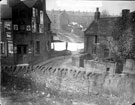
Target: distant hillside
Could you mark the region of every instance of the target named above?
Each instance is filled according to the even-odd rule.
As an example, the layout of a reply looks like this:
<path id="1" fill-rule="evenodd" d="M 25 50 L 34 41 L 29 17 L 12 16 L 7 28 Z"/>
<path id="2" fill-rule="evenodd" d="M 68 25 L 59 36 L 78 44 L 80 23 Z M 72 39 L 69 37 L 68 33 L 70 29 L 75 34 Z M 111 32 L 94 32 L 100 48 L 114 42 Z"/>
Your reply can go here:
<path id="1" fill-rule="evenodd" d="M 47 11 L 47 13 L 51 21 L 51 28 L 53 32 L 54 33 L 55 33 L 61 37 L 67 37 L 65 38 L 66 40 L 68 36 L 69 41 L 74 42 L 76 39 L 76 42 L 83 42 L 84 35 L 83 31 L 88 27 L 93 20 L 93 18 L 94 14 L 90 12 L 80 12 L 64 11 L 56 11 L 52 10 L 54 11 Z M 59 38 L 62 39 L 64 40 L 64 38 Z"/>
<path id="2" fill-rule="evenodd" d="M 80 24 L 85 28 L 87 28 L 93 20 L 94 18 L 94 13 L 92 12 L 81 12 L 77 11 L 79 12 L 75 11 L 77 12 L 73 11 L 65 11 L 66 13 L 68 15 L 70 22 L 76 22 Z M 63 11 L 57 10 L 53 10 L 51 11 L 47 11 L 47 13 L 50 19 L 51 19 L 52 25 L 52 29 L 57 29 L 59 18 L 60 14 L 63 12 L 65 12 Z"/>

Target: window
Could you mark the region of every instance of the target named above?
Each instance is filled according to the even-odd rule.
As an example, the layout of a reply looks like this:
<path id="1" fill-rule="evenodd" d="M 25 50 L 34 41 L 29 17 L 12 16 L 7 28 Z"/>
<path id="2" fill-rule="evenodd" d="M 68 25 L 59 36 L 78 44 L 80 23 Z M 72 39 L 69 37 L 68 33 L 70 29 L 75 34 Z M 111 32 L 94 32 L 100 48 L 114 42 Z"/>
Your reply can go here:
<path id="1" fill-rule="evenodd" d="M 17 45 L 17 54 L 27 54 L 27 46 L 29 45 Z"/>
<path id="2" fill-rule="evenodd" d="M 34 18 L 36 16 L 36 12 L 35 8 L 32 8 L 32 14 Z"/>
<path id="3" fill-rule="evenodd" d="M 12 41 L 8 41 L 8 54 L 13 54 L 13 42 Z"/>
<path id="4" fill-rule="evenodd" d="M 40 24 L 43 24 L 43 11 L 40 11 Z"/>
<path id="5" fill-rule="evenodd" d="M 48 31 L 50 31 L 50 23 L 48 23 Z"/>
<path id="6" fill-rule="evenodd" d="M 22 53 L 21 48 L 22 50 L 21 46 L 17 46 L 17 54 L 21 54 Z"/>
<path id="7" fill-rule="evenodd" d="M 35 51 L 36 49 L 36 54 L 40 54 L 40 41 L 36 41 L 36 48 Z"/>
<path id="8" fill-rule="evenodd" d="M 104 49 L 104 57 L 108 57 L 109 55 L 109 49 Z"/>
<path id="9" fill-rule="evenodd" d="M 11 30 L 11 27 L 12 23 L 7 21 L 5 22 L 4 23 L 4 28 L 6 31 Z"/>
<path id="10" fill-rule="evenodd" d="M 3 42 L 1 42 L 1 54 L 5 54 L 5 43 Z"/>
<path id="11" fill-rule="evenodd" d="M 35 14 L 37 18 L 38 16 L 38 9 L 35 9 Z"/>
<path id="12" fill-rule="evenodd" d="M 47 49 L 47 51 L 50 51 L 51 43 L 50 41 L 47 41 L 46 45 Z"/>
<path id="13" fill-rule="evenodd" d="M 6 36 L 7 38 L 11 38 L 12 37 L 11 32 L 6 32 Z"/>
<path id="14" fill-rule="evenodd" d="M 98 39 L 97 34 L 96 36 L 95 34 L 94 43 L 98 43 Z"/>
<path id="15" fill-rule="evenodd" d="M 39 24 L 37 22 L 36 27 L 36 31 L 39 32 Z"/>
<path id="16" fill-rule="evenodd" d="M 18 25 L 14 25 L 13 28 L 14 30 L 18 30 Z"/>
<path id="17" fill-rule="evenodd" d="M 96 54 L 96 47 L 94 47 L 92 52 L 94 53 L 92 54 Z"/>
<path id="18" fill-rule="evenodd" d="M 21 24 L 20 26 L 20 30 L 23 31 L 25 30 L 25 25 Z"/>
<path id="19" fill-rule="evenodd" d="M 27 46 L 25 44 L 23 47 L 23 54 L 27 54 Z"/>
<path id="20" fill-rule="evenodd" d="M 36 24 L 37 26 L 36 22 L 36 19 L 34 17 L 32 20 L 32 32 L 36 32 L 37 29 Z"/>
<path id="21" fill-rule="evenodd" d="M 43 28 L 43 24 L 39 24 L 39 33 L 43 33 L 44 32 Z"/>
<path id="22" fill-rule="evenodd" d="M 29 25 L 27 25 L 26 28 L 27 31 L 31 31 L 31 26 Z"/>

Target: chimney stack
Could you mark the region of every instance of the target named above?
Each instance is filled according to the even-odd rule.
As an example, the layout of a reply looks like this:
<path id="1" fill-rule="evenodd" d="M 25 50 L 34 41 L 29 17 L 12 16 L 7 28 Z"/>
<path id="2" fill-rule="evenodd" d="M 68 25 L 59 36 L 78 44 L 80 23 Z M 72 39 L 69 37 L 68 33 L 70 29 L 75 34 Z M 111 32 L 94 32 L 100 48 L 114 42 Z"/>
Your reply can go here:
<path id="1" fill-rule="evenodd" d="M 46 0 L 42 0 L 43 6 L 43 11 L 46 12 Z"/>
<path id="2" fill-rule="evenodd" d="M 99 8 L 96 8 L 95 17 L 95 21 L 97 21 L 100 17 L 100 15 Z"/>

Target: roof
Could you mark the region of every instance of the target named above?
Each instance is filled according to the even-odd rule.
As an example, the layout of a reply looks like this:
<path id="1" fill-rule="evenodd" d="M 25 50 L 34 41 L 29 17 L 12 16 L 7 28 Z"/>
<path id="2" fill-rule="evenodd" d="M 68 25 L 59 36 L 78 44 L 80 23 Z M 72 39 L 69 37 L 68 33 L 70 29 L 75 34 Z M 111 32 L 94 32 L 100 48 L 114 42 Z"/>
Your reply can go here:
<path id="1" fill-rule="evenodd" d="M 1 18 L 5 18 L 4 19 L 8 18 L 12 18 L 12 8 L 7 5 L 1 5 Z"/>
<path id="2" fill-rule="evenodd" d="M 16 5 L 20 3 L 21 2 L 23 2 L 26 6 L 30 8 L 34 6 L 37 6 L 39 4 L 40 0 L 8 0 L 8 3 L 11 7 Z M 41 6 L 40 8 L 42 8 Z"/>
<path id="3" fill-rule="evenodd" d="M 48 22 L 51 23 L 51 21 L 47 13 L 45 12 L 44 11 L 45 15 L 45 18 L 44 16 L 45 20 L 48 19 Z"/>
<path id="4" fill-rule="evenodd" d="M 100 18 L 99 20 L 95 21 L 92 22 L 85 32 L 85 35 L 109 35 L 107 36 L 111 35 L 111 34 L 113 30 L 113 28 L 116 22 L 119 18 L 120 17 L 110 17 L 106 18 Z"/>
<path id="5" fill-rule="evenodd" d="M 37 1 L 38 0 L 23 0 L 22 2 L 30 8 L 34 6 Z"/>
<path id="6" fill-rule="evenodd" d="M 11 5 L 11 7 L 16 5 L 22 1 L 18 0 L 7 0 L 9 5 L 10 7 Z"/>

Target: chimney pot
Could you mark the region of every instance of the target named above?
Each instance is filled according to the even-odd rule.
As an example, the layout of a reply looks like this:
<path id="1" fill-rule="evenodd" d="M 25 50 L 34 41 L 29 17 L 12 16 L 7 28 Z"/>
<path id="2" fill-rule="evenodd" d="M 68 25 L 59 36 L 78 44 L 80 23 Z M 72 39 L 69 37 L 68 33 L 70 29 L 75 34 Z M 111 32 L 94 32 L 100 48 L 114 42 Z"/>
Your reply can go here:
<path id="1" fill-rule="evenodd" d="M 97 21 L 100 17 L 100 15 L 99 8 L 96 8 L 95 17 L 95 21 Z"/>
<path id="2" fill-rule="evenodd" d="M 96 12 L 99 12 L 99 8 L 96 8 Z"/>

